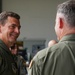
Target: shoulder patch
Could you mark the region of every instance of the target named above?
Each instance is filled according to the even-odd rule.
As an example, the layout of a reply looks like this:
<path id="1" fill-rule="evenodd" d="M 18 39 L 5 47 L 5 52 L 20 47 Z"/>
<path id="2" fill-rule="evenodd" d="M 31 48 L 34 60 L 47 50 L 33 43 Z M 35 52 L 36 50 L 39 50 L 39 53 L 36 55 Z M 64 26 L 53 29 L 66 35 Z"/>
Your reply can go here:
<path id="1" fill-rule="evenodd" d="M 29 65 L 29 70 L 31 68 L 33 64 L 33 60 L 32 59 Z"/>

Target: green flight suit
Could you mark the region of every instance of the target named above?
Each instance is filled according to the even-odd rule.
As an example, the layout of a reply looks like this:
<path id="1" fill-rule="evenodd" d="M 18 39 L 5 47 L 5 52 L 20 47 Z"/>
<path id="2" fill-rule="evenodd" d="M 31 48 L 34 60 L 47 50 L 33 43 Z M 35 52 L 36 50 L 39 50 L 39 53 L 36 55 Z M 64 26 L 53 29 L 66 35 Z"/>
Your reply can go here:
<path id="1" fill-rule="evenodd" d="M 30 67 L 28 71 L 28 75 L 75 75 L 75 34 L 70 34 L 72 35 L 67 35 L 62 38 L 58 43 L 51 47 L 47 48 L 43 50 L 42 50 L 35 55 L 33 59 Z"/>
<path id="2" fill-rule="evenodd" d="M 18 67 L 19 75 L 26 75 L 27 73 L 26 64 L 25 66 L 26 62 L 25 59 L 20 55 L 16 55 L 16 59 L 15 60 L 16 62 Z"/>
<path id="3" fill-rule="evenodd" d="M 4 42 L 0 40 L 0 75 L 18 75 L 18 72 L 16 62 L 14 62 L 14 59 L 10 51 L 9 50 L 9 49 L 5 44 Z"/>

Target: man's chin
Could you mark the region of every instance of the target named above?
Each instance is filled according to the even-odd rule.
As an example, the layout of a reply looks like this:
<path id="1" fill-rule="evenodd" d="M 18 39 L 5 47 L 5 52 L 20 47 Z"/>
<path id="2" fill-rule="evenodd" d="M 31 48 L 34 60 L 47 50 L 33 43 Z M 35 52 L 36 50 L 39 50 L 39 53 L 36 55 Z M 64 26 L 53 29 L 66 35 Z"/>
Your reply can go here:
<path id="1" fill-rule="evenodd" d="M 17 41 L 15 40 L 11 40 L 10 43 L 13 44 Z"/>

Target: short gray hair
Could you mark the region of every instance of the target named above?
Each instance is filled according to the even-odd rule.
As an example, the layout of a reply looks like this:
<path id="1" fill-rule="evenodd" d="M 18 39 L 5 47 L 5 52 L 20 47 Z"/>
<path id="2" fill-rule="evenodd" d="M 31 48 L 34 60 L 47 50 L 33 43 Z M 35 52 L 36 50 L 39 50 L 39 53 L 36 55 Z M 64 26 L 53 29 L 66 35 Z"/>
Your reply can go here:
<path id="1" fill-rule="evenodd" d="M 75 27 L 75 0 L 69 0 L 63 3 L 58 5 L 57 12 L 58 13 L 62 13 L 64 16 L 67 22 L 70 26 L 71 27 Z"/>

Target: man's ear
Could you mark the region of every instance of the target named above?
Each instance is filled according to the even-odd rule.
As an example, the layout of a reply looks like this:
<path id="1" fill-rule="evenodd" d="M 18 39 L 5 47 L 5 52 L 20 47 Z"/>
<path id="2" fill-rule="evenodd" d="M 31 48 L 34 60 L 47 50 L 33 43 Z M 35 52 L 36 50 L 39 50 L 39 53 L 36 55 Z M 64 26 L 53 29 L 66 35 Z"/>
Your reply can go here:
<path id="1" fill-rule="evenodd" d="M 63 28 L 63 20 L 64 19 L 60 18 L 59 19 L 60 26 L 58 27 Z"/>

